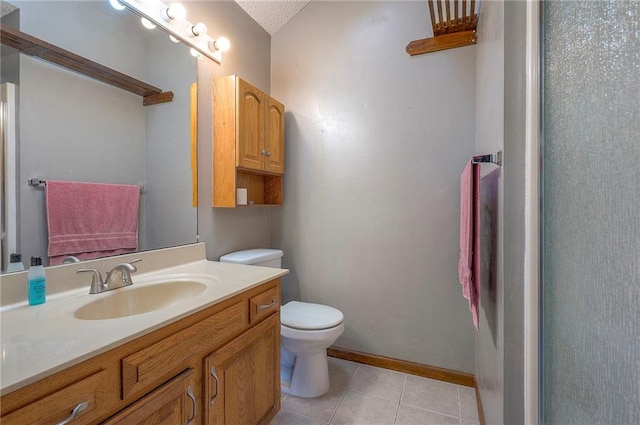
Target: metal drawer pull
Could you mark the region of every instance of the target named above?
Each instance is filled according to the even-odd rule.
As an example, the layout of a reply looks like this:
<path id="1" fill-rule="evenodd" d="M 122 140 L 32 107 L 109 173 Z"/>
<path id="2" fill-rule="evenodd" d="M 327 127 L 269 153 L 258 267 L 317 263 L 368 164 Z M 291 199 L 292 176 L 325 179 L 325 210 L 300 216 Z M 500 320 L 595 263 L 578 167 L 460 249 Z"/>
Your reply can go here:
<path id="1" fill-rule="evenodd" d="M 257 310 L 260 311 L 264 310 L 273 306 L 276 304 L 276 300 L 277 299 L 273 298 L 270 303 L 266 304 L 262 304 L 258 305 Z"/>
<path id="2" fill-rule="evenodd" d="M 187 425 L 192 425 L 194 418 L 195 420 L 197 410 L 197 406 L 195 397 L 193 393 L 193 391 L 190 385 L 189 384 L 187 391 L 187 395 L 191 398 L 193 410 L 192 416 L 187 420 Z"/>
<path id="3" fill-rule="evenodd" d="M 78 414 L 85 410 L 88 406 L 88 402 L 84 401 L 76 406 L 72 411 L 70 416 L 58 424 L 59 425 L 66 425 L 68 424 L 75 419 Z"/>
<path id="4" fill-rule="evenodd" d="M 215 394 L 211 397 L 210 402 L 211 405 L 213 405 L 218 394 L 219 388 L 219 379 L 217 375 L 216 369 L 215 367 L 211 367 L 210 372 L 212 376 L 215 380 Z"/>

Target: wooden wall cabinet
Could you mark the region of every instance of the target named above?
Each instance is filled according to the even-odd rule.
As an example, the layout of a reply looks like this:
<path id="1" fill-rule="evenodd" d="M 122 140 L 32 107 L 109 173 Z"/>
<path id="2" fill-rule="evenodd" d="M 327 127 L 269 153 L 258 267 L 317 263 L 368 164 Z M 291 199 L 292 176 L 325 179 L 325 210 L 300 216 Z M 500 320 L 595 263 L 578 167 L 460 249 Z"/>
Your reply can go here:
<path id="1" fill-rule="evenodd" d="M 88 360 L 3 396 L 0 404 L 1 424 L 57 425 L 70 417 L 74 408 L 85 403 L 84 407 L 78 410 L 68 424 L 141 425 L 145 424 L 200 425 L 208 424 L 249 425 L 267 425 L 280 410 L 280 318 L 279 311 L 280 289 L 279 279 L 275 279 Z M 256 307 L 265 314 L 250 314 Z"/>
<path id="2" fill-rule="evenodd" d="M 247 188 L 247 198 L 255 205 L 282 205 L 283 176 L 285 167 L 285 134 L 284 105 L 237 76 L 233 75 L 214 79 L 213 84 L 214 157 L 213 174 L 213 207 L 236 207 L 236 188 Z"/>

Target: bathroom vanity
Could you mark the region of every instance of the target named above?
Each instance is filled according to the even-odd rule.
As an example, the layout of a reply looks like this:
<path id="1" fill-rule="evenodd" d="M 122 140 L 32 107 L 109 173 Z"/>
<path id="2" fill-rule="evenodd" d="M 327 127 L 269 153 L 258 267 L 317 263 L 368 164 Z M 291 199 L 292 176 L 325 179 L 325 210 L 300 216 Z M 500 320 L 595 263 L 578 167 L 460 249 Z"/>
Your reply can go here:
<path id="1" fill-rule="evenodd" d="M 268 424 L 280 408 L 280 278 L 287 270 L 200 261 L 134 276 L 134 285 L 109 292 L 153 290 L 163 285 L 206 285 L 202 291 L 146 313 L 110 318 L 84 316 L 82 320 L 75 316 L 88 304 L 94 303 L 98 312 L 101 297 L 108 303 L 111 293 L 89 295 L 84 287 L 55 295 L 42 306 L 30 307 L 23 305 L 3 307 L 1 423 L 6 424 L 194 424 Z M 114 316 L 129 314 L 114 310 Z"/>

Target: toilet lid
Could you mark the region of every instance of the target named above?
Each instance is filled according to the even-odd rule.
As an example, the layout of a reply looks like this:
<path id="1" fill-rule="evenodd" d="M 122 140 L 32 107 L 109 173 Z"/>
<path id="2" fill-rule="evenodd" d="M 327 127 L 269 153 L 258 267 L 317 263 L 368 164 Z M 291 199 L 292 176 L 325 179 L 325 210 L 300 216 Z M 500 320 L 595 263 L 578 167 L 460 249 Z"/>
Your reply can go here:
<path id="1" fill-rule="evenodd" d="M 344 317 L 341 311 L 329 306 L 318 304 L 294 301 L 292 301 L 281 307 L 281 323 L 285 326 L 296 329 L 305 330 L 320 330 L 332 328 L 342 323 Z"/>

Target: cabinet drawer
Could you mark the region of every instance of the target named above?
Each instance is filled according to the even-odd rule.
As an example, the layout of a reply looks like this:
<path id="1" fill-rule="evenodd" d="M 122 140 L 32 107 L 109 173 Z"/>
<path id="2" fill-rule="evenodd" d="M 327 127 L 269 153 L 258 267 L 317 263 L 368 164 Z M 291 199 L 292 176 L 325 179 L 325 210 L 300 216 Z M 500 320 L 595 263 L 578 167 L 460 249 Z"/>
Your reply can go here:
<path id="1" fill-rule="evenodd" d="M 3 425 L 23 424 L 38 425 L 58 424 L 71 416 L 75 408 L 81 404 L 85 407 L 80 406 L 72 423 L 78 425 L 94 422 L 108 411 L 108 395 L 110 388 L 109 375 L 106 370 L 102 370 L 75 383 L 61 389 L 2 418 L 1 421 Z"/>
<path id="2" fill-rule="evenodd" d="M 280 305 L 279 298 L 278 288 L 274 287 L 263 292 L 249 299 L 249 306 L 250 316 L 249 320 L 251 324 L 256 322 L 278 310 Z"/>
<path id="3" fill-rule="evenodd" d="M 122 360 L 122 398 L 126 399 L 132 396 L 153 388 L 187 367 L 192 356 L 205 351 L 229 339 L 243 330 L 247 325 L 247 307 L 246 302 L 239 302 L 228 308 L 205 319 L 123 359 Z"/>

